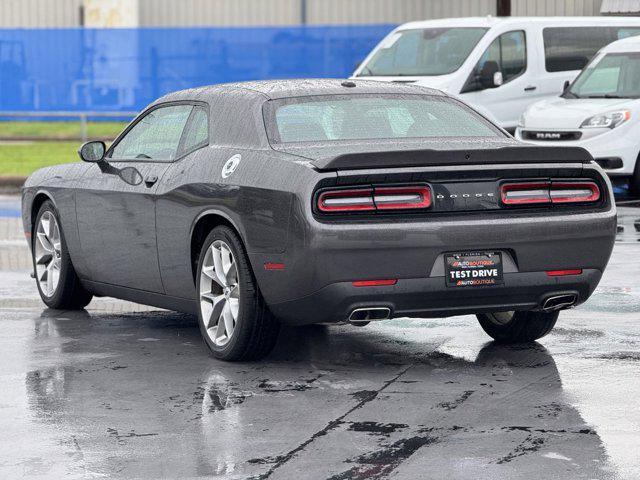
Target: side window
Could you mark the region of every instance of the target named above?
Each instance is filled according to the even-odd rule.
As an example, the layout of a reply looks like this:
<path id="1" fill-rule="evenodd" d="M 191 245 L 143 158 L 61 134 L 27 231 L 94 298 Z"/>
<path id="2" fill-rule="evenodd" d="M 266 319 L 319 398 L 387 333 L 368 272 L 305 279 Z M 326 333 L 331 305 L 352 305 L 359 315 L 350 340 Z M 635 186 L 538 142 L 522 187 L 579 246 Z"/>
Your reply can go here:
<path id="1" fill-rule="evenodd" d="M 544 28 L 543 33 L 545 56 L 545 64 L 547 72 L 556 72 L 582 70 L 598 50 L 612 42 L 624 38 L 640 34 L 640 28 L 626 27 L 558 27 L 554 28 Z"/>
<path id="2" fill-rule="evenodd" d="M 197 149 L 207 144 L 209 139 L 209 124 L 207 110 L 203 107 L 198 106 L 194 107 L 190 118 L 186 126 L 178 154 L 178 156 L 181 156 Z"/>
<path id="3" fill-rule="evenodd" d="M 524 73 L 527 67 L 526 36 L 524 31 L 513 31 L 502 34 L 493 41 L 484 53 L 474 68 L 461 93 L 483 90 L 489 88 L 495 88 L 507 83 Z M 502 83 L 497 85 L 494 81 L 494 75 L 499 72 L 502 76 Z"/>
<path id="4" fill-rule="evenodd" d="M 175 160 L 183 130 L 193 107 L 189 105 L 174 105 L 154 109 L 137 122 L 112 150 L 110 157 L 114 159 L 129 160 L 133 159 L 144 160 Z"/>

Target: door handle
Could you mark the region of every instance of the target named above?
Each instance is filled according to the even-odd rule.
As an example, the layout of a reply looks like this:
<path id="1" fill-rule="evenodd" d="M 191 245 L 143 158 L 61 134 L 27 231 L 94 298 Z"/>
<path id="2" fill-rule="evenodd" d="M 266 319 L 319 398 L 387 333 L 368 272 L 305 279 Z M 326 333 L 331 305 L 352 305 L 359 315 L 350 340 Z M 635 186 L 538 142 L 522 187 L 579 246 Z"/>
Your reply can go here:
<path id="1" fill-rule="evenodd" d="M 533 91 L 537 89 L 537 87 L 532 85 L 530 85 L 526 87 L 525 86 L 524 91 Z"/>
<path id="2" fill-rule="evenodd" d="M 147 175 L 149 176 L 145 177 L 145 184 L 147 187 L 151 187 L 152 186 L 157 182 L 158 178 L 156 175 Z"/>

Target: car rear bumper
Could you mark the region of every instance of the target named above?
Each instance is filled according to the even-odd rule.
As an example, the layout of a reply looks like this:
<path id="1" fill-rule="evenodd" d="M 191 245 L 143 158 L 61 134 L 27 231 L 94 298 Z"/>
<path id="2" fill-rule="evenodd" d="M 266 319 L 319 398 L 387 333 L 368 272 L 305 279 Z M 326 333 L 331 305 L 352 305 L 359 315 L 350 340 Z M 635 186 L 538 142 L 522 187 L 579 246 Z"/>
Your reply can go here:
<path id="1" fill-rule="evenodd" d="M 558 295 L 575 295 L 577 305 L 583 302 L 593 293 L 603 273 L 595 269 L 585 269 L 581 274 L 561 277 L 550 277 L 544 272 L 508 273 L 504 275 L 504 284 L 485 287 L 446 287 L 444 276 L 423 278 L 400 279 L 393 286 L 357 287 L 350 282 L 333 283 L 308 296 L 295 300 L 269 305 L 273 314 L 286 323 L 299 325 L 323 322 L 337 322 L 346 321 L 355 309 L 388 307 L 391 317 L 439 317 L 487 312 L 518 310 L 541 310 L 546 299 Z"/>
<path id="2" fill-rule="evenodd" d="M 527 310 L 540 308 L 547 296 L 569 292 L 577 294 L 577 304 L 585 301 L 596 287 L 607 264 L 613 247 L 616 231 L 615 206 L 603 211 L 579 214 L 531 217 L 519 215 L 484 220 L 461 217 L 454 220 L 433 220 L 426 222 L 347 225 L 321 224 L 311 231 L 307 229 L 304 237 L 295 235 L 299 243 L 282 254 L 250 254 L 252 265 L 265 300 L 275 315 L 289 323 L 300 324 L 347 320 L 353 309 L 365 307 L 388 307 L 394 316 L 442 316 L 514 309 Z M 496 286 L 451 288 L 445 285 L 444 253 L 467 251 L 502 251 L 504 263 L 504 284 Z M 355 287 L 353 281 L 397 279 L 395 286 Z M 582 268 L 581 276 L 549 277 L 546 271 Z M 279 270 L 266 270 L 265 265 L 280 265 Z"/>

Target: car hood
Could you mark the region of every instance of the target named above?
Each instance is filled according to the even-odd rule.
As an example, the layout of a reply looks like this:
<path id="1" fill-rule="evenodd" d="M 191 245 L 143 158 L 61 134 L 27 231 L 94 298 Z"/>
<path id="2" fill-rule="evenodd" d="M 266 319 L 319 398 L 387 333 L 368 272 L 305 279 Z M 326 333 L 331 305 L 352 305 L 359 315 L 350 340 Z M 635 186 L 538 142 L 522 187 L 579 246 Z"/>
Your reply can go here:
<path id="1" fill-rule="evenodd" d="M 587 118 L 620 109 L 638 108 L 640 101 L 633 99 L 575 99 L 559 97 L 538 102 L 529 107 L 524 116 L 524 129 L 578 129 Z"/>

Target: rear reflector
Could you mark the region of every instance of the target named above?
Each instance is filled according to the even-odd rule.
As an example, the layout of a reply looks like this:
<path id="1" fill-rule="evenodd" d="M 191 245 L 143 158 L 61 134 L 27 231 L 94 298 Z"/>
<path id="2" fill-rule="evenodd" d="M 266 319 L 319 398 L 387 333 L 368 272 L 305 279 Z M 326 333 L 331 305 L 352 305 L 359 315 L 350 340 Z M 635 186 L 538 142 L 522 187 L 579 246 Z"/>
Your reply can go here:
<path id="1" fill-rule="evenodd" d="M 600 190 L 595 182 L 587 181 L 578 181 L 574 182 L 570 181 L 562 182 L 550 181 L 552 182 L 538 182 L 504 183 L 501 187 L 501 199 L 503 204 L 510 205 L 553 204 L 580 203 L 591 203 L 600 200 Z"/>
<path id="2" fill-rule="evenodd" d="M 376 187 L 357 189 L 331 190 L 325 191 L 318 196 L 317 207 L 320 212 L 327 213 L 379 211 L 416 209 L 426 209 L 431 207 L 432 202 L 431 191 L 429 187 L 424 185 L 416 186 Z"/>
<path id="3" fill-rule="evenodd" d="M 582 269 L 569 269 L 565 270 L 556 270 L 546 271 L 547 275 L 552 277 L 555 276 L 563 276 L 578 275 L 582 274 Z"/>
<path id="4" fill-rule="evenodd" d="M 264 264 L 265 271 L 266 270 L 284 270 L 285 268 L 285 264 L 283 263 L 268 262 Z"/>
<path id="5" fill-rule="evenodd" d="M 353 286 L 358 287 L 386 286 L 396 285 L 397 281 L 396 279 L 385 279 L 381 280 L 366 280 L 354 281 L 352 282 Z"/>

